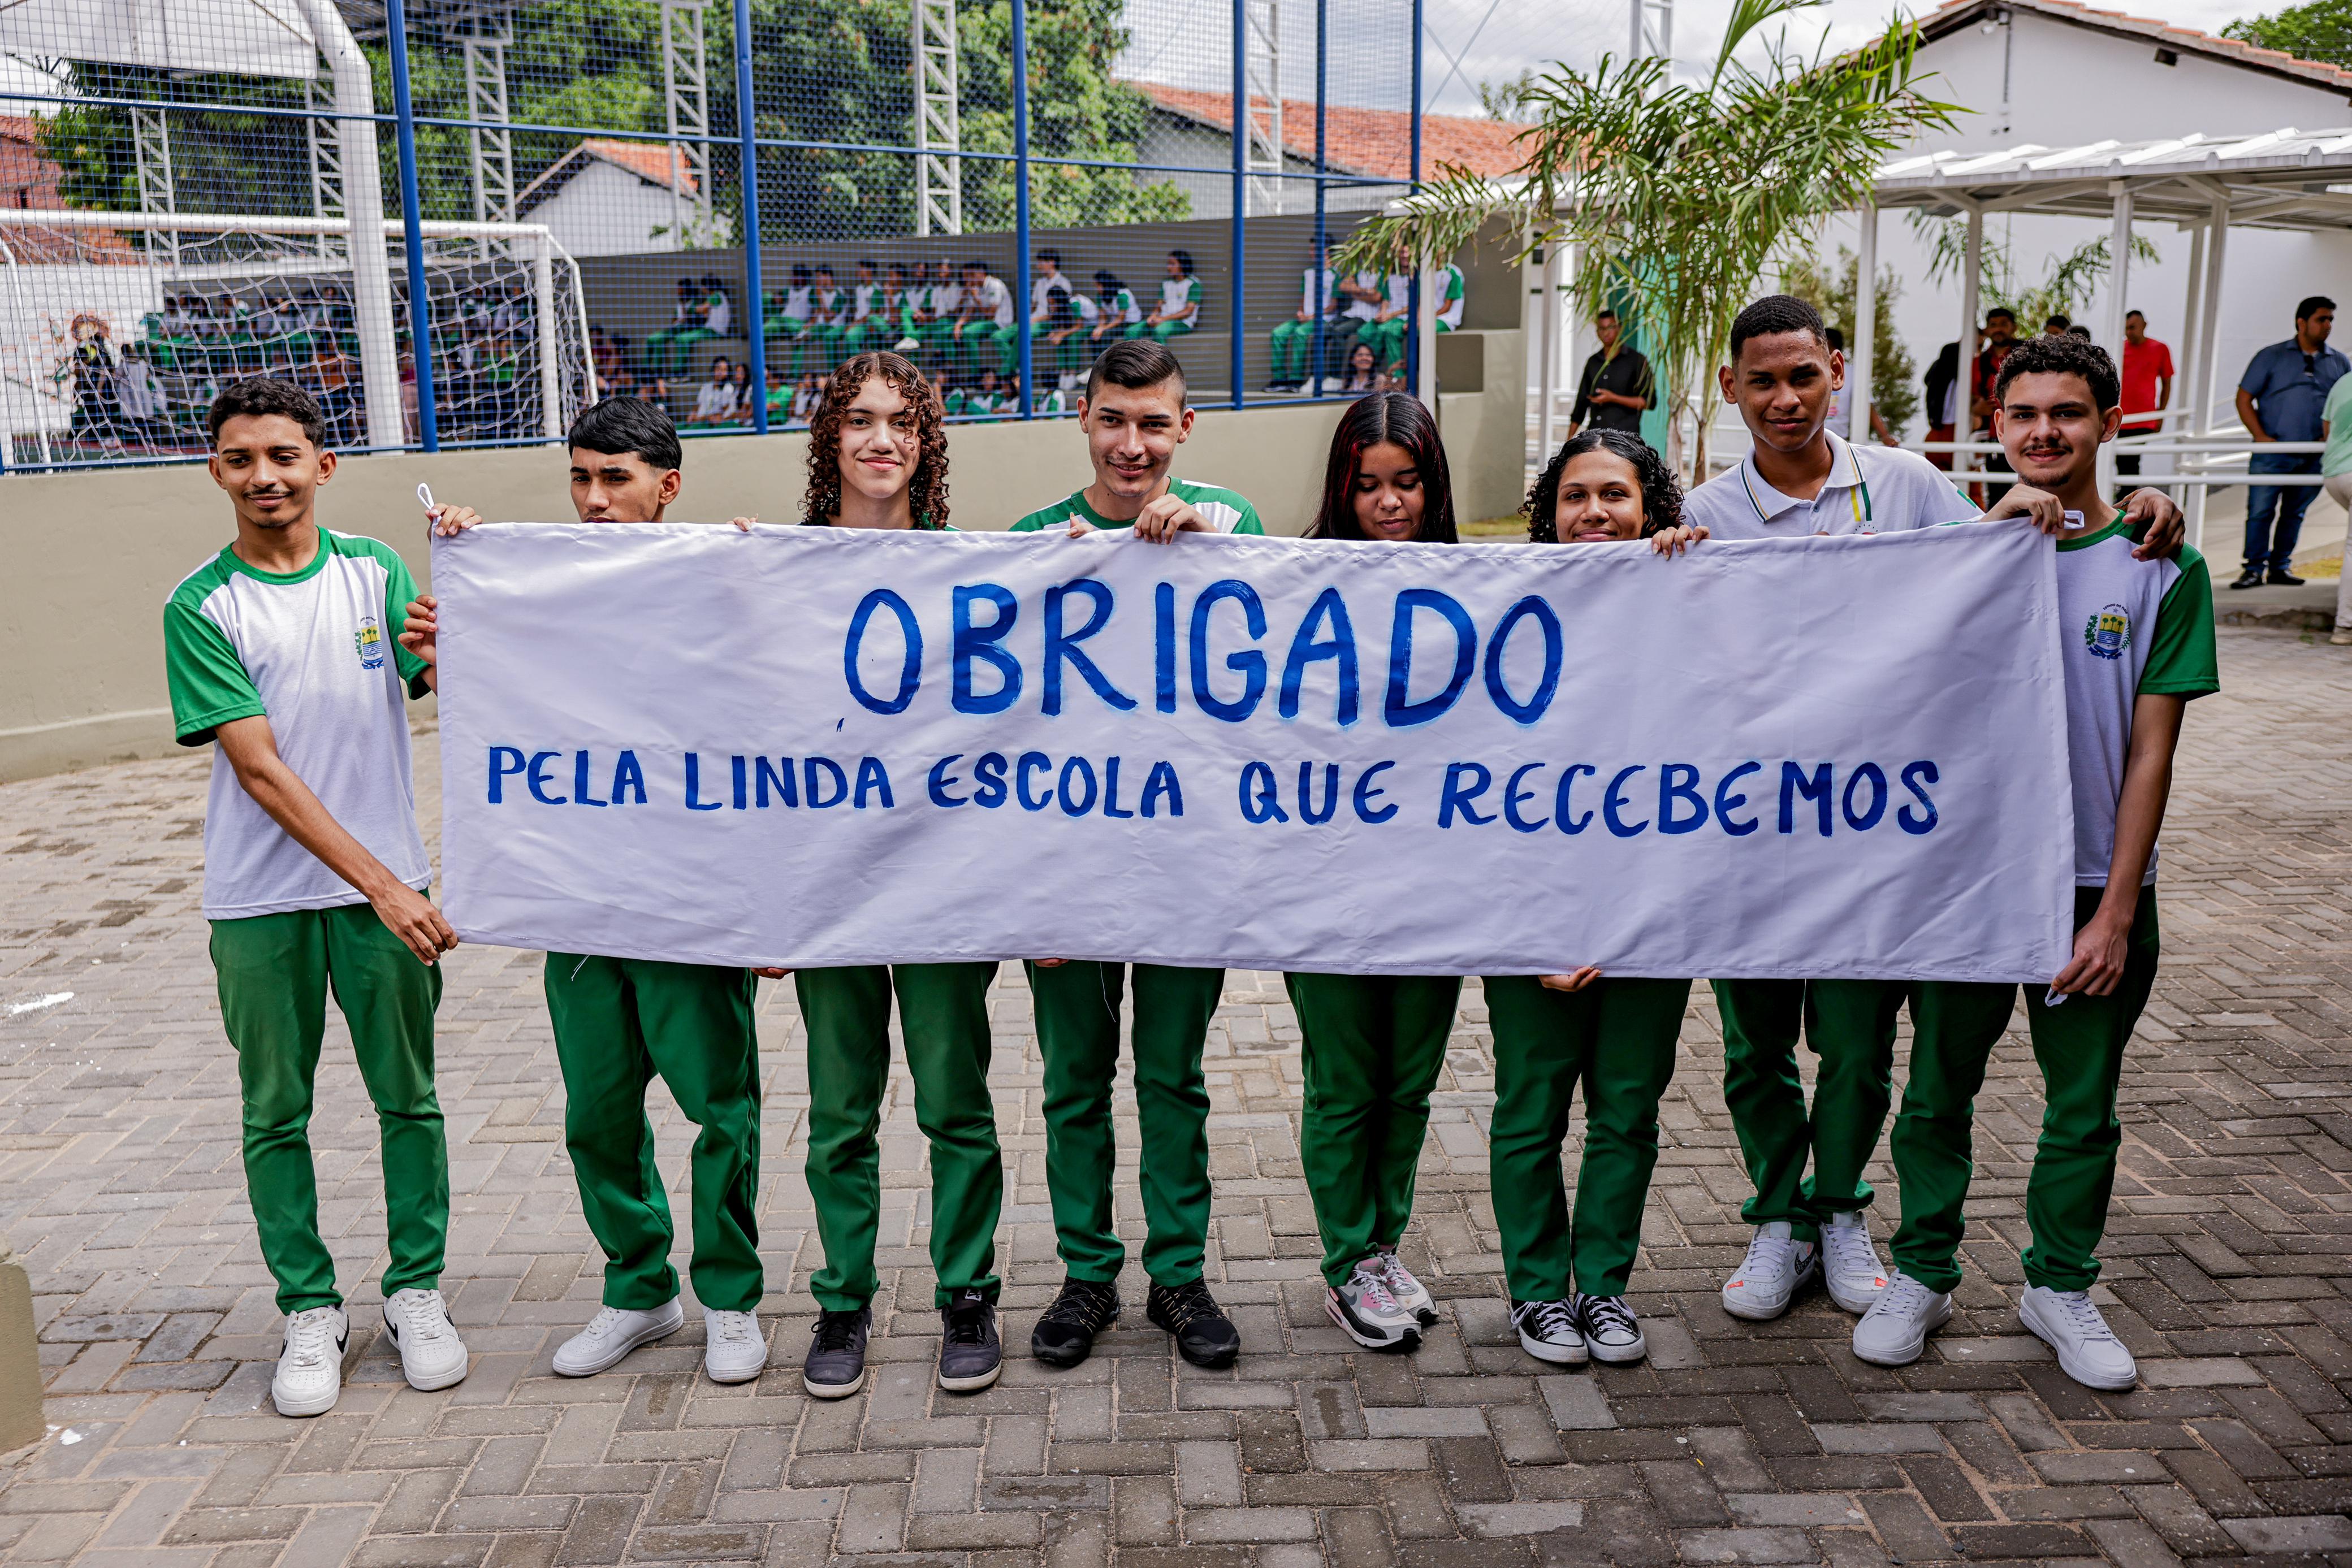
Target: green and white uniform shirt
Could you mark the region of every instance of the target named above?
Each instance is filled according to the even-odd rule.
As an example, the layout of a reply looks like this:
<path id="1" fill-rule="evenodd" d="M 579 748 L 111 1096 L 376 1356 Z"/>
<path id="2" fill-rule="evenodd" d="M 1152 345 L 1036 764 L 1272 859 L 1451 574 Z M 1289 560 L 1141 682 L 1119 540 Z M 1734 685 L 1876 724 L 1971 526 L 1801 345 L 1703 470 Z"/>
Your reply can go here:
<path id="1" fill-rule="evenodd" d="M 852 322 L 861 324 L 875 317 L 887 317 L 890 300 L 886 286 L 879 283 L 860 283 L 853 286 Z"/>
<path id="2" fill-rule="evenodd" d="M 1330 267 L 1314 268 L 1302 269 L 1302 289 L 1301 308 L 1307 312 L 1309 320 L 1336 319 L 1340 309 L 1340 298 L 1336 290 L 1336 275 Z"/>
<path id="3" fill-rule="evenodd" d="M 301 571 L 283 574 L 257 570 L 226 548 L 181 582 L 167 601 L 164 621 L 167 674 L 177 739 L 189 747 L 211 741 L 219 725 L 257 715 L 268 717 L 278 754 L 340 825 L 412 888 L 429 886 L 430 870 L 416 822 L 403 683 L 420 695 L 424 664 L 395 642 L 415 585 L 401 558 L 384 543 L 320 529 L 318 556 Z M 364 903 L 365 897 L 287 834 L 244 789 L 226 755 L 215 749 L 205 818 L 203 914 L 209 919 L 232 919 Z"/>
<path id="4" fill-rule="evenodd" d="M 1381 307 L 1377 299 L 1364 298 L 1360 295 L 1349 295 L 1342 314 L 1345 318 L 1370 323 L 1377 315 Z M 1383 276 L 1378 270 L 1363 269 L 1351 274 L 1347 281 L 1358 288 L 1378 296 L 1383 287 Z"/>
<path id="5" fill-rule="evenodd" d="M 1201 324 L 1202 285 L 1196 276 L 1162 280 L 1160 310 L 1162 320 L 1180 320 L 1197 329 Z"/>
<path id="6" fill-rule="evenodd" d="M 1714 539 L 1746 539 L 1891 532 L 1976 520 L 1981 510 L 1953 485 L 1949 476 L 1917 454 L 1874 444 L 1854 446 L 1833 432 L 1824 432 L 1832 457 L 1831 474 L 1811 501 L 1788 497 L 1765 482 L 1756 469 L 1752 454 L 1733 468 L 1694 488 L 1684 499 L 1684 522 L 1705 525 Z"/>
<path id="7" fill-rule="evenodd" d="M 1101 309 L 1109 313 L 1116 323 L 1123 325 L 1133 325 L 1141 321 L 1144 314 L 1131 288 L 1122 287 L 1102 302 Z"/>
<path id="8" fill-rule="evenodd" d="M 2196 698 L 2220 689 L 2210 570 L 2200 553 L 2184 546 L 2175 560 L 2134 559 L 2135 533 L 2119 518 L 2094 534 L 2058 542 L 2056 580 L 2064 674 L 2075 837 L 2074 881 L 2081 887 L 2104 886 L 2108 881 L 2136 698 L 2144 694 Z M 2157 854 L 2152 851 L 2143 884 L 2157 879 Z"/>
<path id="9" fill-rule="evenodd" d="M 1442 271 L 1437 281 L 1437 295 L 1440 304 L 1437 319 L 1438 327 L 1447 330 L 1460 329 L 1464 315 L 1465 294 L 1464 276 L 1458 266 L 1448 264 Z"/>
<path id="10" fill-rule="evenodd" d="M 1220 486 L 1175 479 L 1170 481 L 1170 492 L 1196 508 L 1216 531 L 1239 535 L 1263 535 L 1265 530 L 1253 505 L 1239 494 Z M 1055 503 L 1027 515 L 1013 524 L 1010 531 L 1034 531 L 1059 527 L 1066 528 L 1074 520 L 1083 520 L 1096 528 L 1107 530 L 1130 528 L 1134 519 L 1113 520 L 1103 517 L 1087 502 L 1083 489 Z"/>

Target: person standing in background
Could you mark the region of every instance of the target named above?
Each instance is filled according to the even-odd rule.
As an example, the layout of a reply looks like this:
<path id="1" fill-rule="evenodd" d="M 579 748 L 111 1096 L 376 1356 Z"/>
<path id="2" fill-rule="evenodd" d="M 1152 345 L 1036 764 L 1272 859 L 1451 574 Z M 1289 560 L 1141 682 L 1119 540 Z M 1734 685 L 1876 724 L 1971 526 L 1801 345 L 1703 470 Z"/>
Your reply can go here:
<path id="1" fill-rule="evenodd" d="M 2160 413 L 2168 408 L 2176 373 L 2168 345 L 2147 335 L 2145 314 L 2131 308 L 2125 316 L 2125 340 L 2121 359 L 2122 407 L 2127 423 L 2137 414 Z M 2114 464 L 2118 476 L 2141 473 L 2141 455 L 2136 451 L 2118 451 Z M 2123 423 L 2119 434 L 2126 437 L 2158 434 L 2162 428 L 2158 420 Z M 2128 487 L 2118 486 L 2118 495 Z"/>
<path id="2" fill-rule="evenodd" d="M 1923 378 L 1926 395 L 1926 411 L 1929 423 L 1927 439 L 1929 444 L 1951 442 L 1955 437 L 1960 376 L 1959 345 L 1957 340 L 1944 344 Z M 1932 450 L 1927 454 L 1930 465 L 1947 471 L 1952 470 L 1954 454 Z"/>
<path id="3" fill-rule="evenodd" d="M 1588 359 L 1581 373 L 1569 433 L 1572 436 L 1586 427 L 1618 430 L 1639 435 L 1643 413 L 1657 402 L 1654 373 L 1644 356 L 1622 341 L 1622 327 L 1615 311 L 1604 308 L 1595 316 L 1595 329 L 1601 347 Z"/>
<path id="4" fill-rule="evenodd" d="M 2333 321 L 2334 301 L 2312 295 L 2296 305 L 2294 337 L 2259 350 L 2250 362 L 2236 392 L 2236 412 L 2257 447 L 2279 442 L 2315 442 L 2321 439 L 2328 392 L 2352 366 L 2344 354 L 2326 346 Z M 2301 586 L 2289 567 L 2313 486 L 2250 485 L 2242 571 L 2229 586 L 2235 591 L 2263 585 Z M 2250 462 L 2250 475 L 2319 475 L 2322 471 L 2321 454 L 2266 454 L 2257 449 Z"/>

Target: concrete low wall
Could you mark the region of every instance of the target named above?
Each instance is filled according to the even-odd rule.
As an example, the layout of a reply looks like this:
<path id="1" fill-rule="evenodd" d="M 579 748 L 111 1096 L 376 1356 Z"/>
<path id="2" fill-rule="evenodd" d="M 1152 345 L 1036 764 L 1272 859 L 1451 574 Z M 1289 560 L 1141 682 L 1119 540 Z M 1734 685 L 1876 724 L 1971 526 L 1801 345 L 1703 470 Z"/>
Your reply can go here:
<path id="1" fill-rule="evenodd" d="M 173 588 L 235 535 L 229 505 L 199 465 L 0 477 L 0 557 L 8 562 L 0 615 L 0 781 L 173 751 L 162 652 L 161 609 Z M 466 503 L 495 519 L 569 519 L 563 455 L 549 446 L 356 458 L 343 464 L 321 499 L 326 526 L 393 542 L 426 580 L 426 535 L 414 490 L 424 481 L 440 500 Z M 1311 519 L 1339 404 L 1202 413 L 1177 466 L 1178 475 L 1228 486 L 1251 497 L 1274 531 L 1300 532 Z M 1090 472 L 1076 422 L 1065 420 L 955 427 L 950 487 L 956 523 L 993 529 L 1087 482 Z M 687 520 L 719 520 L 744 512 L 772 522 L 795 521 L 805 482 L 805 434 L 696 439 L 687 448 L 687 486 L 674 514 Z M 1515 357 L 1506 374 L 1490 360 L 1481 392 L 1444 397 L 1441 413 L 1465 517 L 1488 517 L 1517 506 L 1521 413 L 1486 406 L 1520 379 Z M 1514 356 L 1517 333 L 1506 333 L 1491 351 Z"/>

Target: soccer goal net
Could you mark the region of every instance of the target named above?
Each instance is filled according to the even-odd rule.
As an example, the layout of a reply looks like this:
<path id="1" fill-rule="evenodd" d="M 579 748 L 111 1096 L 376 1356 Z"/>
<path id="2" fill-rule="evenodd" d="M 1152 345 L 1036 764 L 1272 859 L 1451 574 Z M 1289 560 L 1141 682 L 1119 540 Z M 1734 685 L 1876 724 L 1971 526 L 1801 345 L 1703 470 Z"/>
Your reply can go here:
<path id="1" fill-rule="evenodd" d="M 355 252 L 349 219 L 0 209 L 0 455 L 11 468 L 189 455 L 205 450 L 205 411 L 223 385 L 258 373 L 287 377 L 320 399 L 333 444 L 344 452 L 397 447 L 420 437 L 408 256 L 398 223 Z M 421 249 L 438 439 L 448 446 L 556 440 L 594 393 L 584 303 L 575 264 L 541 225 L 426 222 Z"/>

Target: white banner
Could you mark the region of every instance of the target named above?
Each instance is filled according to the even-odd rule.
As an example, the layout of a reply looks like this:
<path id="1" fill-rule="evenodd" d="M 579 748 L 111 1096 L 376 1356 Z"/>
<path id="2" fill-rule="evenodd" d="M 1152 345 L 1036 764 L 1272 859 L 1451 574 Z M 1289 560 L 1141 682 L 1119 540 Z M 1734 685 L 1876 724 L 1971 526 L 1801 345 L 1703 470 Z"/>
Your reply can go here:
<path id="1" fill-rule="evenodd" d="M 1712 543 L 1671 562 L 1638 544 L 1418 546 L 1189 535 L 1165 548 L 1111 535 L 891 534 L 811 528 L 510 524 L 437 541 L 446 911 L 467 940 L 635 957 L 797 967 L 1036 956 L 1364 973 L 1544 973 L 1591 963 L 1621 976 L 2048 980 L 2070 952 L 2073 841 L 2052 545 L 2012 522 L 1792 542 Z"/>

